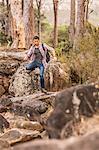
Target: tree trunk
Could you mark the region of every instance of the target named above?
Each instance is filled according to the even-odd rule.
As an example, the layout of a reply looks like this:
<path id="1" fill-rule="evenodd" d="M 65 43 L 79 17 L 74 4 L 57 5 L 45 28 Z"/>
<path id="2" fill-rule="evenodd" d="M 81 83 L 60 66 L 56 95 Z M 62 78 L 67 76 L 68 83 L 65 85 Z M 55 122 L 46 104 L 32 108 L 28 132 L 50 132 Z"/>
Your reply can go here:
<path id="1" fill-rule="evenodd" d="M 69 35 L 70 44 L 73 45 L 75 32 L 75 0 L 71 0 L 71 9 L 70 18 L 70 22 Z"/>
<path id="2" fill-rule="evenodd" d="M 89 4 L 89 0 L 86 0 L 85 3 L 85 26 L 88 21 L 88 14 Z"/>
<path id="3" fill-rule="evenodd" d="M 9 9 L 9 0 L 6 0 L 7 10 Z"/>
<path id="4" fill-rule="evenodd" d="M 7 34 L 10 38 L 11 34 L 11 22 L 10 24 L 11 20 L 11 16 L 10 11 L 11 13 L 10 8 L 9 0 L 6 0 L 5 3 L 7 10 L 6 22 L 4 23 L 6 24 L 5 26 L 5 30 L 6 36 Z"/>
<path id="5" fill-rule="evenodd" d="M 54 14 L 54 48 L 56 48 L 58 43 L 58 25 L 57 27 L 58 21 L 58 0 L 53 0 Z"/>
<path id="6" fill-rule="evenodd" d="M 10 38 L 10 35 L 13 39 L 14 38 L 14 34 L 12 33 L 14 33 L 13 24 L 13 19 L 11 11 L 11 5 L 9 5 L 9 6 L 8 10 L 9 8 L 8 14 L 9 12 L 8 17 L 8 35 Z"/>
<path id="7" fill-rule="evenodd" d="M 85 5 L 85 0 L 77 0 L 77 16 L 76 29 L 75 38 L 74 45 L 74 49 L 78 49 L 79 45 L 78 47 L 79 42 L 78 42 L 83 36 L 84 32 L 84 28 L 85 14 L 85 7 L 84 3 Z"/>
<path id="8" fill-rule="evenodd" d="M 2 0 L 2 4 L 4 7 L 5 3 L 4 5 L 4 0 Z"/>
<path id="9" fill-rule="evenodd" d="M 84 32 L 84 23 L 85 13 L 84 8 L 85 0 L 78 0 L 77 9 L 77 18 L 76 31 L 76 36 L 78 37 L 82 37 Z"/>
<path id="10" fill-rule="evenodd" d="M 25 44 L 26 46 L 24 47 L 29 48 L 32 42 L 33 37 L 34 33 L 34 19 L 33 4 L 33 0 L 24 0 L 23 13 L 24 26 L 25 32 Z"/>
<path id="11" fill-rule="evenodd" d="M 41 42 L 41 4 L 42 0 L 36 0 L 37 10 L 38 11 L 37 14 L 37 23 L 38 29 L 37 27 L 38 32 L 37 30 L 38 33 L 38 37 L 39 36 Z"/>
<path id="12" fill-rule="evenodd" d="M 11 5 L 11 9 L 12 21 L 12 32 L 13 42 L 12 47 L 17 48 L 25 48 L 25 39 L 24 26 L 23 22 L 22 9 L 22 0 L 11 0 L 10 5 Z"/>
<path id="13" fill-rule="evenodd" d="M 39 8 L 38 11 L 38 34 L 41 42 L 41 8 Z"/>

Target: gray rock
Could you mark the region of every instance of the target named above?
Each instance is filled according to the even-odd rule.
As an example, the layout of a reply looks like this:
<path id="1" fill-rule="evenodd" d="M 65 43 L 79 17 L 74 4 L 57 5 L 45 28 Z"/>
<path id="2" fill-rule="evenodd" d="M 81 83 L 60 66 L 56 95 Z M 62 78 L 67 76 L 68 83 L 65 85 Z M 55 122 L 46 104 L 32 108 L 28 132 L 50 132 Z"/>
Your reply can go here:
<path id="1" fill-rule="evenodd" d="M 5 89 L 4 88 L 1 84 L 0 86 L 0 97 L 5 93 Z"/>
<path id="2" fill-rule="evenodd" d="M 98 150 L 99 148 L 99 130 L 95 132 L 86 136 L 82 137 L 75 138 L 71 138 L 67 140 L 44 140 L 28 142 L 23 144 L 18 145 L 13 148 L 13 150 L 28 150 L 26 149 L 33 150 L 46 150 L 44 149 L 49 150 Z"/>
<path id="3" fill-rule="evenodd" d="M 0 100 L 0 104 L 5 107 L 8 107 L 12 105 L 13 104 L 10 98 L 6 96 L 7 97 L 2 97 Z"/>
<path id="4" fill-rule="evenodd" d="M 81 85 L 72 87 L 64 90 L 57 94 L 54 107 L 54 110 L 49 117 L 47 121 L 47 130 L 50 138 L 61 138 L 61 132 L 65 125 L 69 123 L 69 121 L 71 121 L 76 122 L 80 120 L 80 116 L 83 115 L 87 116 L 88 117 L 92 117 L 96 112 L 97 105 L 99 102 L 99 94 L 98 96 L 99 90 L 99 84 L 95 85 L 91 84 L 87 85 Z M 66 113 L 67 110 L 69 110 L 69 113 Z M 70 129 L 71 131 L 71 128 Z"/>
<path id="5" fill-rule="evenodd" d="M 5 93 L 9 92 L 8 91 L 9 85 L 9 77 L 2 74 L 2 76 L 0 72 L 0 74 L 0 97 Z"/>
<path id="6" fill-rule="evenodd" d="M 19 66 L 19 65 L 18 61 L 14 60 L 10 60 L 6 59 L 7 60 L 0 60 L 0 73 L 4 75 L 9 75 L 7 76 L 14 74 Z"/>
<path id="7" fill-rule="evenodd" d="M 28 73 L 27 73 L 26 69 L 23 63 L 18 69 L 16 72 L 12 77 L 10 81 L 9 93 L 14 95 L 17 96 L 29 95 L 29 94 L 33 93 L 32 76 L 31 78 L 31 75 Z"/>
<path id="8" fill-rule="evenodd" d="M 0 104 L 0 113 L 7 112 L 8 109 Z"/>
<path id="9" fill-rule="evenodd" d="M 4 128 L 9 128 L 9 123 L 1 114 L 0 116 L 0 132 L 3 133 L 4 132 Z"/>
<path id="10" fill-rule="evenodd" d="M 23 116 L 28 118 L 29 119 L 34 121 L 38 121 L 40 116 L 40 114 L 42 114 L 46 112 L 48 108 L 48 107 L 47 103 L 40 101 L 28 101 L 24 103 L 19 104 L 21 103 L 15 103 L 10 107 L 10 111 L 17 115 Z"/>
<path id="11" fill-rule="evenodd" d="M 20 142 L 24 142 L 37 138 L 41 137 L 40 136 L 40 135 L 38 131 L 34 131 L 22 129 L 21 129 L 14 128 L 10 130 L 3 134 L 0 138 L 1 139 L 6 141 L 11 145 L 13 145 Z"/>
<path id="12" fill-rule="evenodd" d="M 45 112 L 46 112 L 46 111 L 48 108 L 48 106 L 46 102 L 43 102 L 39 100 L 32 101 L 28 100 L 29 101 L 25 101 L 21 104 L 25 107 L 26 106 L 32 107 L 31 108 L 37 112 L 39 112 L 41 114 Z"/>
<path id="13" fill-rule="evenodd" d="M 52 62 L 49 62 L 45 71 L 45 79 L 46 89 L 50 91 L 58 91 L 64 88 L 65 86 L 66 88 L 68 84 L 69 86 L 69 68 L 65 63 L 65 65 L 59 62 L 54 61 L 50 61 Z"/>
<path id="14" fill-rule="evenodd" d="M 16 123 L 15 121 L 15 126 L 18 128 L 30 130 L 35 131 L 35 130 L 38 131 L 42 131 L 43 129 L 43 128 L 39 122 L 25 121 L 21 121 L 19 122 L 18 120 Z"/>

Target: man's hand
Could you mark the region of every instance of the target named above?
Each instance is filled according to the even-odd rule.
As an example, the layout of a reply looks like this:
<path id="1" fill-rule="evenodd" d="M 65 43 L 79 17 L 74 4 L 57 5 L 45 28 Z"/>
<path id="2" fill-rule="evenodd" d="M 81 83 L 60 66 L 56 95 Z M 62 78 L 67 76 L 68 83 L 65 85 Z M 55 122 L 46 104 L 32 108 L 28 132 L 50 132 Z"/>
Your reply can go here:
<path id="1" fill-rule="evenodd" d="M 27 55 L 24 57 L 24 61 L 28 60 L 28 56 Z"/>

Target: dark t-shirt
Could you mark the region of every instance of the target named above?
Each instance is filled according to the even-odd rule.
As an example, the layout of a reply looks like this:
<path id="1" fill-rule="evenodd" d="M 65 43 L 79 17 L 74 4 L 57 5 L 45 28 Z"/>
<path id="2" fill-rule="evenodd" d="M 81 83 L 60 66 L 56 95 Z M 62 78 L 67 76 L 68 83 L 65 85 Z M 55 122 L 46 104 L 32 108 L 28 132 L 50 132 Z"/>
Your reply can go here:
<path id="1" fill-rule="evenodd" d="M 42 55 L 39 49 L 40 48 L 35 48 L 34 53 L 35 57 L 35 61 L 40 62 L 38 63 L 42 63 L 43 56 Z"/>

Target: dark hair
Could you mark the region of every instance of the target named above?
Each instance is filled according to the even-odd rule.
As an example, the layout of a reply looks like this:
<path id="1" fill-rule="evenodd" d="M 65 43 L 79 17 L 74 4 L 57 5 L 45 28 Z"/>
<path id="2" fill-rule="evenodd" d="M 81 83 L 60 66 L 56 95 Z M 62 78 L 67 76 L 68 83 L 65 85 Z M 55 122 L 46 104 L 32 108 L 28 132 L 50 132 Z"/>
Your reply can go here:
<path id="1" fill-rule="evenodd" d="M 35 36 L 34 35 L 33 40 L 38 39 L 39 41 L 39 36 Z"/>

